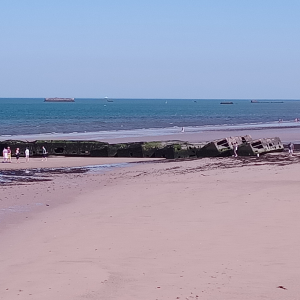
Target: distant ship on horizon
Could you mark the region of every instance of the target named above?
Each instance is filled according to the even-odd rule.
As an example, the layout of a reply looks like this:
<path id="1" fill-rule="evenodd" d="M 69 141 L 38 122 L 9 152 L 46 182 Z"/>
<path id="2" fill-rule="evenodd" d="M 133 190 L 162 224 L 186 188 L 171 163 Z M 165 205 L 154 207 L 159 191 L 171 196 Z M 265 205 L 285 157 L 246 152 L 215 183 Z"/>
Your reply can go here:
<path id="1" fill-rule="evenodd" d="M 75 98 L 62 98 L 57 97 L 53 98 L 44 98 L 44 102 L 75 102 Z"/>
<path id="2" fill-rule="evenodd" d="M 284 103 L 284 101 L 275 101 L 277 100 L 273 101 L 267 101 L 261 100 L 263 101 L 255 100 L 251 100 L 251 103 Z"/>
<path id="3" fill-rule="evenodd" d="M 233 102 L 231 101 L 223 101 L 219 104 L 233 104 Z"/>
<path id="4" fill-rule="evenodd" d="M 113 100 L 108 98 L 108 97 L 103 98 L 108 102 L 115 102 Z"/>

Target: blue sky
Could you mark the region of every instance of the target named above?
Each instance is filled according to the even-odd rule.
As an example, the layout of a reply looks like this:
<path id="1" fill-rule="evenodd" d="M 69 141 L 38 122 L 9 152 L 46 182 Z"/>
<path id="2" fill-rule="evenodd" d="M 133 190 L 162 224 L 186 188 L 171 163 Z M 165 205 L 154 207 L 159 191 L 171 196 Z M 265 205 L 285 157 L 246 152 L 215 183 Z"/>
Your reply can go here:
<path id="1" fill-rule="evenodd" d="M 140 98 L 237 98 L 300 99 L 300 0 L 294 0 L 113 0 L 2 0 L 0 4 L 0 97 L 80 97 L 99 98 L 103 97 Z"/>

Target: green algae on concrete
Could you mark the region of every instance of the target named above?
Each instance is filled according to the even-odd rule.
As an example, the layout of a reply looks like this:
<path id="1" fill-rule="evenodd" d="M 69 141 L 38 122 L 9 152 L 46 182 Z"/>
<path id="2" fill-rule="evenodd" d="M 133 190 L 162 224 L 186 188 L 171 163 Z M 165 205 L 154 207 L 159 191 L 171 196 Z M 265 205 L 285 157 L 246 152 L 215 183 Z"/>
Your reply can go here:
<path id="1" fill-rule="evenodd" d="M 39 140 L 31 142 L 10 140 L 0 142 L 0 148 L 2 149 L 5 147 L 10 146 L 14 155 L 16 148 L 20 148 L 20 153 L 23 157 L 26 148 L 29 148 L 31 156 L 42 156 L 42 147 L 45 147 L 49 155 L 66 156 L 101 156 L 108 157 L 108 143 L 106 143 L 95 141 L 78 141 L 66 140 L 68 141 L 60 140 Z"/>
<path id="2" fill-rule="evenodd" d="M 177 140 L 158 142 L 160 141 L 110 144 L 97 141 L 58 140 L 39 140 L 31 142 L 15 140 L 8 140 L 0 142 L 0 152 L 5 147 L 10 146 L 13 154 L 16 148 L 20 148 L 20 155 L 24 156 L 25 149 L 29 148 L 31 156 L 42 156 L 42 146 L 45 147 L 49 155 L 62 156 L 82 156 L 105 157 L 138 157 L 161 158 L 172 159 L 198 157 L 206 157 L 229 156 L 233 154 L 233 149 L 234 145 L 238 145 L 238 155 L 244 156 L 262 154 L 275 151 L 283 151 L 283 146 L 279 138 L 263 139 L 253 141 L 251 137 L 247 135 L 246 136 L 230 137 L 205 143 L 191 143 Z"/>
<path id="3" fill-rule="evenodd" d="M 152 141 L 154 142 L 144 142 L 142 145 L 143 157 L 148 157 L 153 158 L 162 157 L 160 153 L 161 153 L 161 148 L 162 150 L 165 146 L 165 143 L 156 141 Z"/>
<path id="4" fill-rule="evenodd" d="M 133 143 L 127 143 L 113 144 L 109 144 L 108 149 L 108 156 L 113 157 L 143 157 L 142 144 L 141 142 L 137 142 Z"/>
<path id="5" fill-rule="evenodd" d="M 95 141 L 82 141 L 70 140 L 66 141 L 60 140 L 52 140 L 48 141 L 36 141 L 35 144 L 36 144 L 38 153 L 41 154 L 43 145 L 47 150 L 49 155 L 75 156 L 107 156 L 107 152 L 108 143 L 106 143 Z"/>

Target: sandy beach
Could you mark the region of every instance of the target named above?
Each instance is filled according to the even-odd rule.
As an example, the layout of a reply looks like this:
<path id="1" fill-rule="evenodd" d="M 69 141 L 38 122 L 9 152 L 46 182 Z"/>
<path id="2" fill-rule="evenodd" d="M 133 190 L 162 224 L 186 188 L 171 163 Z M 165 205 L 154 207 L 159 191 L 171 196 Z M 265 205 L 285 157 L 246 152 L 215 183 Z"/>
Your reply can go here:
<path id="1" fill-rule="evenodd" d="M 157 161 L 135 164 L 125 168 L 116 168 L 104 173 L 65 173 L 49 174 L 48 181 L 2 186 L 0 200 L 0 255 L 1 259 L 0 280 L 0 299 L 120 299 L 125 300 L 146 299 L 297 299 L 300 292 L 298 281 L 300 266 L 298 258 L 300 243 L 296 236 L 296 229 L 300 226 L 298 197 L 299 193 L 298 172 L 300 164 L 297 154 L 291 158 L 284 153 L 258 158 L 221 158 L 179 161 Z M 48 164 L 67 166 L 83 166 L 71 158 L 49 159 Z M 32 161 L 32 167 L 45 167 L 42 161 Z M 24 165 L 12 164 L 11 168 L 20 168 Z"/>

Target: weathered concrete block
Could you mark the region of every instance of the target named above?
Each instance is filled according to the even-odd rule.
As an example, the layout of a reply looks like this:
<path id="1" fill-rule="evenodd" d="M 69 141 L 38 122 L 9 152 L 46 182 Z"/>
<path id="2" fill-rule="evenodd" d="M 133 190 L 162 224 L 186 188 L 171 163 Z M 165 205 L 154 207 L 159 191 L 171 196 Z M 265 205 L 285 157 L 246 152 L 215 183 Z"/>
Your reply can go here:
<path id="1" fill-rule="evenodd" d="M 228 137 L 223 139 L 219 139 L 208 143 L 200 149 L 197 152 L 197 157 L 220 157 L 229 156 L 233 154 L 233 148 L 236 143 L 239 146 L 247 143 L 252 140 L 251 136 L 247 135 L 243 136 L 231 137 Z"/>
<path id="2" fill-rule="evenodd" d="M 146 142 L 142 143 L 142 147 L 143 157 L 144 157 L 154 158 L 161 157 L 159 153 L 161 153 L 160 150 L 161 150 L 165 147 L 165 143 L 157 141 L 152 141 L 154 142 Z"/>
<path id="3" fill-rule="evenodd" d="M 250 141 L 250 142 L 240 145 L 237 152 L 239 156 L 254 156 L 261 155 L 272 152 L 279 152 L 283 151 L 284 147 L 279 137 L 276 137 L 272 138 L 264 138 Z"/>
<path id="4" fill-rule="evenodd" d="M 108 155 L 114 157 L 143 157 L 142 143 L 122 143 L 120 144 L 110 144 L 108 147 Z"/>
<path id="5" fill-rule="evenodd" d="M 234 145 L 238 145 L 238 155 L 244 156 L 247 155 L 254 155 L 283 150 L 283 145 L 278 137 L 274 138 L 261 139 L 253 141 L 250 135 L 235 137 L 230 137 L 206 143 L 190 143 L 181 141 L 153 142 L 145 142 L 127 143 L 111 144 L 95 141 L 50 140 L 38 140 L 33 142 L 10 140 L 0 142 L 0 151 L 2 152 L 3 148 L 10 146 L 13 154 L 16 148 L 20 148 L 20 153 L 22 157 L 26 148 L 29 148 L 31 156 L 41 156 L 44 145 L 49 155 L 68 156 L 121 157 L 144 157 L 174 159 L 177 158 L 202 157 L 213 157 L 228 156 L 233 154 L 233 149 Z"/>

